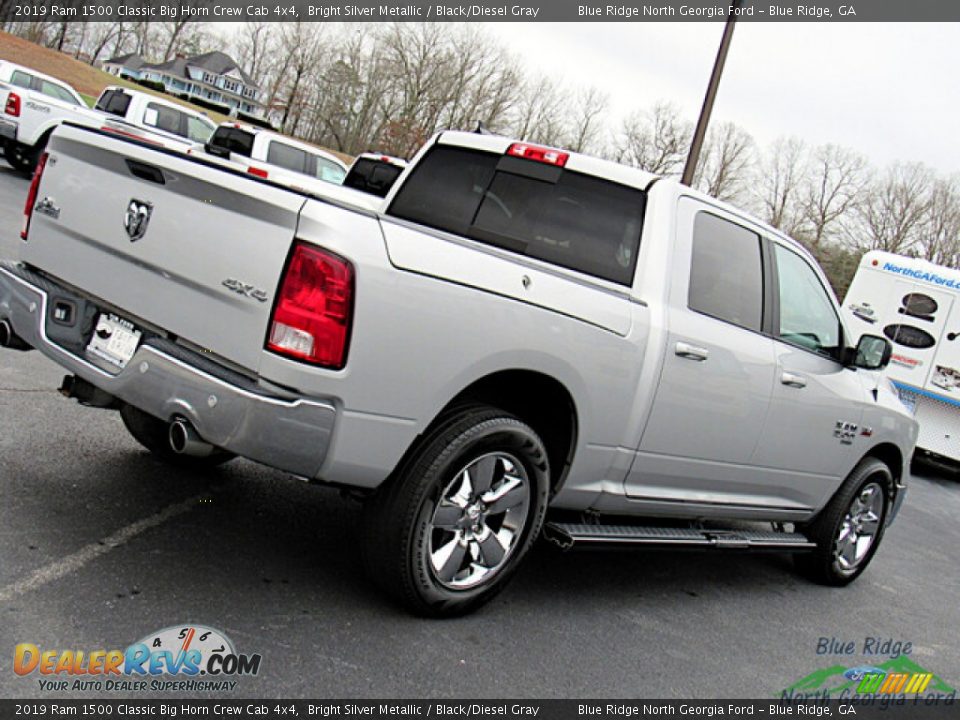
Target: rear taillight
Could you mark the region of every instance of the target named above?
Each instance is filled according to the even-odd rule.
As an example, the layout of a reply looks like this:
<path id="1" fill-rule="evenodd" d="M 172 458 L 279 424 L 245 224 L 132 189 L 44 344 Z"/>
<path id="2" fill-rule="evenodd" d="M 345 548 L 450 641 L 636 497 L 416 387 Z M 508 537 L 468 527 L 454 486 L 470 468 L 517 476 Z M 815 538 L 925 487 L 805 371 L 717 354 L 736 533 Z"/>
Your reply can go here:
<path id="1" fill-rule="evenodd" d="M 16 117 L 20 117 L 21 107 L 21 101 L 20 96 L 11 91 L 8 95 L 5 107 L 5 114 Z"/>
<path id="2" fill-rule="evenodd" d="M 564 167 L 569 158 L 569 154 L 552 148 L 537 146 L 524 143 L 514 143 L 507 149 L 507 154 L 512 156 L 519 157 L 560 167 Z"/>
<path id="3" fill-rule="evenodd" d="M 26 240 L 28 235 L 29 227 L 34 208 L 36 204 L 41 177 L 47 161 L 48 153 L 44 152 L 39 159 L 29 188 L 24 210 L 24 216 L 20 235 L 21 239 Z"/>
<path id="4" fill-rule="evenodd" d="M 294 247 L 281 283 L 271 320 L 267 348 L 283 355 L 333 369 L 341 369 L 345 364 L 352 317 L 354 278 L 353 268 L 350 262 L 318 247 L 298 242 Z"/>
<path id="5" fill-rule="evenodd" d="M 247 171 L 251 175 L 265 179 L 268 178 L 268 171 L 258 168 L 252 166 L 248 166 Z"/>

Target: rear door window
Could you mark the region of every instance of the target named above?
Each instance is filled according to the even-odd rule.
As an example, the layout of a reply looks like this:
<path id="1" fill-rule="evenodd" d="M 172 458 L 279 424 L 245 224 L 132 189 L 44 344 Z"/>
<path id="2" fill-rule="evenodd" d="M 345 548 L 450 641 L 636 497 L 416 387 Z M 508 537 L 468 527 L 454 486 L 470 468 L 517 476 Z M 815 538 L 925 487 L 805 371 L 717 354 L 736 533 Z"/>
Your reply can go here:
<path id="1" fill-rule="evenodd" d="M 699 212 L 695 218 L 688 297 L 688 306 L 692 310 L 759 333 L 762 326 L 763 292 L 763 275 L 761 255 L 761 240 L 759 235 L 737 224 L 706 212 Z"/>
<path id="2" fill-rule="evenodd" d="M 269 145 L 267 158 L 267 162 L 297 173 L 305 173 L 308 162 L 308 155 L 305 151 L 282 142 L 272 140 Z"/>
<path id="3" fill-rule="evenodd" d="M 30 89 L 32 84 L 33 76 L 20 70 L 15 70 L 11 77 L 11 82 L 12 84 L 25 89 Z"/>
<path id="4" fill-rule="evenodd" d="M 460 235 L 626 286 L 632 282 L 647 195 L 641 190 L 531 160 L 456 147 L 437 145 L 425 156 L 398 193 L 389 210 L 390 215 Z"/>
<path id="5" fill-rule="evenodd" d="M 144 116 L 143 120 L 144 124 L 172 134 L 186 136 L 184 113 L 168 106 L 155 103 L 148 103 L 144 112 Z"/>
<path id="6" fill-rule="evenodd" d="M 187 136 L 191 141 L 199 143 L 204 143 L 210 138 L 215 128 L 212 124 L 196 116 L 187 115 Z"/>
<path id="7" fill-rule="evenodd" d="M 316 155 L 316 175 L 319 179 L 336 184 L 342 184 L 345 174 L 343 168 L 327 159 Z"/>
<path id="8" fill-rule="evenodd" d="M 40 92 L 46 96 L 54 98 L 72 105 L 78 105 L 77 99 L 64 87 L 52 82 L 40 78 Z"/>

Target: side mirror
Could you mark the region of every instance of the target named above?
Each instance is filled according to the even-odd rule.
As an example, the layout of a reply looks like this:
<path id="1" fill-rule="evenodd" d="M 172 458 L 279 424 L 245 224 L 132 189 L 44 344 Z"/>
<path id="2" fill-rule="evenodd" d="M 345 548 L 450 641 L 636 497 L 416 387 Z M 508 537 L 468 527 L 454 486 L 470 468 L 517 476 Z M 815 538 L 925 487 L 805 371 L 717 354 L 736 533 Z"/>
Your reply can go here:
<path id="1" fill-rule="evenodd" d="M 855 349 L 850 349 L 850 360 L 848 364 L 853 367 L 874 370 L 884 369 L 889 364 L 892 354 L 892 345 L 887 339 L 876 335 L 864 334 L 860 339 Z"/>

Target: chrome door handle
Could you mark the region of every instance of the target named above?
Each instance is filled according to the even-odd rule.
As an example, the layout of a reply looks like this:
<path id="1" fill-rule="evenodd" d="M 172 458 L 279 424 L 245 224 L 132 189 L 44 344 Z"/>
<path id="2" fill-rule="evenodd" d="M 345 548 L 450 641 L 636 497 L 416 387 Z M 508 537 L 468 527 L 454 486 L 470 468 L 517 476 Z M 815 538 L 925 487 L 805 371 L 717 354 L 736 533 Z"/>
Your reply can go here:
<path id="1" fill-rule="evenodd" d="M 700 362 L 708 360 L 709 352 L 707 349 L 694 346 L 684 342 L 677 342 L 675 348 L 675 354 L 680 357 Z"/>
<path id="2" fill-rule="evenodd" d="M 806 379 L 799 375 L 788 372 L 783 372 L 781 376 L 781 383 L 788 386 L 798 388 L 802 388 L 806 387 Z"/>

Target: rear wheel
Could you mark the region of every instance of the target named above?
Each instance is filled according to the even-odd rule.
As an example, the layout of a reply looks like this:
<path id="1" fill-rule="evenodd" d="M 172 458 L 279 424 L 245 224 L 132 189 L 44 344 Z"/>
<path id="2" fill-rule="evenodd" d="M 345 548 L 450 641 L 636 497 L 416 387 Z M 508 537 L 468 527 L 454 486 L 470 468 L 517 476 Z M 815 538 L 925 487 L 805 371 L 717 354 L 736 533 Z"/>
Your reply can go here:
<path id="1" fill-rule="evenodd" d="M 125 404 L 121 407 L 120 414 L 126 428 L 138 442 L 160 460 L 179 467 L 200 469 L 214 467 L 232 460 L 235 456 L 227 451 L 217 448 L 207 457 L 196 457 L 177 453 L 170 447 L 169 436 L 169 425 L 161 420 L 130 405 Z"/>
<path id="2" fill-rule="evenodd" d="M 502 589 L 540 532 L 547 504 L 549 469 L 545 447 L 533 429 L 515 417 L 495 408 L 474 406 L 453 413 L 422 441 L 418 448 L 389 485 L 367 502 L 364 519 L 364 546 L 367 569 L 374 581 L 417 614 L 438 617 L 465 614 L 489 600 Z"/>
<path id="3" fill-rule="evenodd" d="M 4 148 L 4 156 L 7 161 L 13 168 L 22 173 L 28 174 L 32 173 L 36 163 L 30 148 L 13 142 L 8 142 Z"/>
<path id="4" fill-rule="evenodd" d="M 818 546 L 812 553 L 795 556 L 795 563 L 802 573 L 816 582 L 827 585 L 840 586 L 850 583 L 864 571 L 876 552 L 882 539 L 889 510 L 893 479 L 889 466 L 875 458 L 865 458 L 854 469 L 834 497 L 814 521 L 801 528 Z"/>

